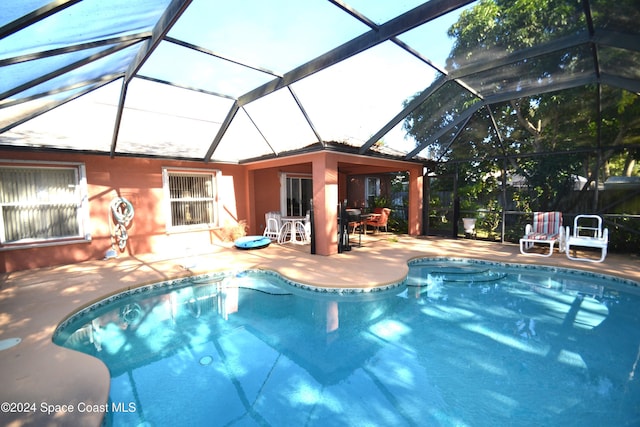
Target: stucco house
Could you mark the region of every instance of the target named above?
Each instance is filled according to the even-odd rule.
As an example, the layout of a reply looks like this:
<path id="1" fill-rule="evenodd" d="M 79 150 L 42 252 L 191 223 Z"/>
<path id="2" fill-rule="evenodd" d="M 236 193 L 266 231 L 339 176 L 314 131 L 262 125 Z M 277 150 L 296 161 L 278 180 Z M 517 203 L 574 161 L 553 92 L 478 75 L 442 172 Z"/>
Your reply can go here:
<path id="1" fill-rule="evenodd" d="M 207 163 L 156 158 L 127 157 L 28 149 L 0 150 L 0 201 L 3 211 L 0 230 L 0 273 L 104 258 L 111 249 L 119 255 L 135 255 L 145 253 L 180 253 L 206 250 L 207 246 L 229 241 L 238 227 L 246 226 L 247 234 L 261 234 L 265 226 L 265 213 L 271 210 L 293 215 L 305 212 L 312 198 L 315 217 L 315 246 L 317 255 L 337 254 L 338 203 L 347 198 L 349 176 L 366 176 L 402 170 L 409 173 L 409 234 L 420 234 L 422 213 L 422 164 L 385 157 L 364 156 L 338 150 L 335 145 L 330 148 L 317 148 L 280 158 L 260 159 L 242 164 Z M 126 242 L 119 246 L 118 224 L 113 212 L 113 202 L 122 197 L 130 203 L 135 215 L 126 226 Z"/>

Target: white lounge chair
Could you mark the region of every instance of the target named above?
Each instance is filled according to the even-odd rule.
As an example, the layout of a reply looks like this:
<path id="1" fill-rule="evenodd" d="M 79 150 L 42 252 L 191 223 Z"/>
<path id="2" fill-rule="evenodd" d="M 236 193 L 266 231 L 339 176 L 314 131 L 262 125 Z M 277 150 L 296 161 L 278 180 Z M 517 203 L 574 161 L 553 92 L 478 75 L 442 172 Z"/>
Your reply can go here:
<path id="1" fill-rule="evenodd" d="M 557 241 L 559 252 L 563 252 L 565 247 L 565 231 L 562 225 L 562 212 L 534 212 L 533 217 L 533 225 L 527 224 L 525 228 L 525 235 L 520 240 L 520 252 L 524 255 L 528 255 L 543 256 L 547 257 L 553 254 L 554 245 Z M 549 246 L 549 251 L 541 253 L 533 252 L 526 252 L 536 244 L 543 244 Z"/>
<path id="2" fill-rule="evenodd" d="M 266 212 L 265 217 L 266 225 L 262 236 L 268 237 L 272 240 L 279 241 L 281 234 L 281 213 L 273 211 L 275 212 Z"/>
<path id="3" fill-rule="evenodd" d="M 566 251 L 567 259 L 592 262 L 602 262 L 605 258 L 607 254 L 608 244 L 608 228 L 603 229 L 601 216 L 596 215 L 577 215 L 574 220 L 573 234 L 570 233 L 569 227 L 566 227 L 566 233 L 567 237 L 566 246 Z M 582 247 L 595 248 L 600 250 L 600 258 L 578 257 L 576 253 L 573 257 L 570 251 L 573 246 L 575 252 L 575 247 Z"/>

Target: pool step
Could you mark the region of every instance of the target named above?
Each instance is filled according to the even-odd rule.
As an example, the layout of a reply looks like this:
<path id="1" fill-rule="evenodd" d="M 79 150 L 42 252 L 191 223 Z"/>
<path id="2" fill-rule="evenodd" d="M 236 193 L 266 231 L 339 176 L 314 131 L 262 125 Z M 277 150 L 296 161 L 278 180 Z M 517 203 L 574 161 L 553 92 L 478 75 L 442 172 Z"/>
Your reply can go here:
<path id="1" fill-rule="evenodd" d="M 431 268 L 422 272 L 421 276 L 424 277 L 424 273 L 426 272 L 431 278 L 441 280 L 444 282 L 471 283 L 478 283 L 495 282 L 503 279 L 508 275 L 505 273 L 499 273 L 491 271 L 489 268 L 482 268 L 450 267 L 443 267 L 441 268 Z M 412 285 L 412 281 L 408 281 L 408 286 L 418 286 L 425 285 L 420 283 Z"/>

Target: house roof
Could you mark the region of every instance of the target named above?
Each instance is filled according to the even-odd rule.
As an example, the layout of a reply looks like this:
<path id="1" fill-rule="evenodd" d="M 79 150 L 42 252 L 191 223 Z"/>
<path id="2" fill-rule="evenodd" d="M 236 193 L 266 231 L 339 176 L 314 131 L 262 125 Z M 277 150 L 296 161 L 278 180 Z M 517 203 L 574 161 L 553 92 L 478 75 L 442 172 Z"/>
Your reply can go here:
<path id="1" fill-rule="evenodd" d="M 334 140 L 364 155 L 377 155 L 386 150 L 409 160 L 431 157 L 427 149 L 435 143 L 449 147 L 466 123 L 484 108 L 542 92 L 569 90 L 594 85 L 606 85 L 636 94 L 640 94 L 640 9 L 636 0 L 617 1 L 595 0 L 557 0 L 573 9 L 578 30 L 550 35 L 545 43 L 515 50 L 473 51 L 453 63 L 449 57 L 455 42 L 446 33 L 462 12 L 480 3 L 464 0 L 373 2 L 366 0 L 313 0 L 301 2 L 287 0 L 216 2 L 205 0 L 56 0 L 4 0 L 0 20 L 0 147 L 61 150 L 241 163 L 249 159 L 283 156 L 310 146 L 335 149 Z M 408 114 L 426 104 L 434 121 L 420 142 L 407 135 L 403 128 Z M 581 62 L 568 68 L 562 58 L 574 55 Z M 557 58 L 555 67 L 540 69 L 551 58 Z"/>

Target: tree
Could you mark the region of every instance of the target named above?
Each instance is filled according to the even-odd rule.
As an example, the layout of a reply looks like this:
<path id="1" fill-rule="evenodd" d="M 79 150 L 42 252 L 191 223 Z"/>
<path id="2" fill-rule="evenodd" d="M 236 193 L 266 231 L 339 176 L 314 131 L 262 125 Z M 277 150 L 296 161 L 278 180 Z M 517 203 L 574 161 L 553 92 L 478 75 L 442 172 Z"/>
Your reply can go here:
<path id="1" fill-rule="evenodd" d="M 419 143 L 430 144 L 431 153 L 436 153 L 439 159 L 467 164 L 463 169 L 476 171 L 475 178 L 468 175 L 463 179 L 482 181 L 483 174 L 505 168 L 511 173 L 525 176 L 533 192 L 531 204 L 540 209 L 560 209 L 564 196 L 574 184 L 576 176 L 585 176 L 591 181 L 599 177 L 601 182 L 611 173 L 638 174 L 637 160 L 640 152 L 625 147 L 640 142 L 640 97 L 620 89 L 594 84 L 545 93 L 545 85 L 594 72 L 593 50 L 589 42 L 555 51 L 547 52 L 475 73 L 463 74 L 465 68 L 486 61 L 494 61 L 509 54 L 584 32 L 587 27 L 583 2 L 570 0 L 481 0 L 476 6 L 461 13 L 459 19 L 447 32 L 455 40 L 446 65 L 447 72 L 461 75 L 460 79 L 479 92 L 484 99 L 496 94 L 513 93 L 514 99 L 478 109 L 468 121 L 451 128 L 452 123 L 481 98 L 461 85 L 440 75 L 428 90 L 434 90 L 428 99 L 406 119 L 405 128 Z M 615 64 L 617 52 L 608 49 L 602 56 Z M 538 88 L 541 93 L 527 96 L 518 96 L 518 92 L 532 92 Z M 450 131 L 436 138 L 448 126 Z M 593 12 L 597 19 L 598 9 Z"/>

